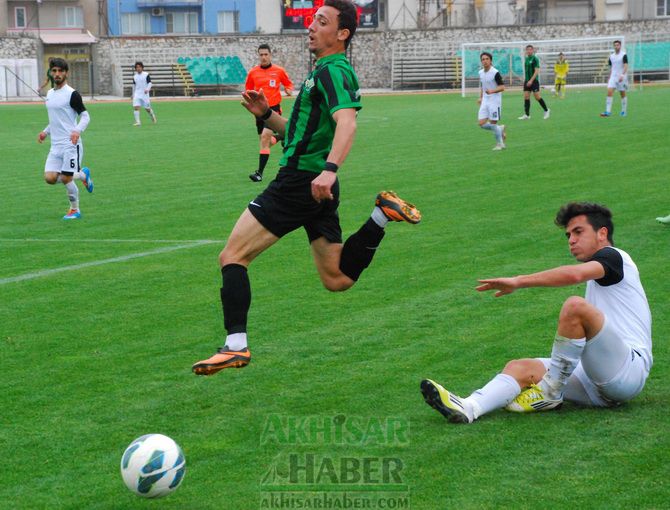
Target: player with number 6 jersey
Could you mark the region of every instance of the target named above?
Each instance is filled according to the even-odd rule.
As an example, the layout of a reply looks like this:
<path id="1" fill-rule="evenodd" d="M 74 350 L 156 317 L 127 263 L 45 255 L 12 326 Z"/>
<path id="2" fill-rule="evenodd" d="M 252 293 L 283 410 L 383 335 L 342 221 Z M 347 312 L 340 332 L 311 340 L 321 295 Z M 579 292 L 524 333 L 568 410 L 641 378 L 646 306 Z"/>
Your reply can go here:
<path id="1" fill-rule="evenodd" d="M 68 213 L 62 218 L 66 220 L 78 219 L 82 216 L 79 207 L 79 189 L 74 181 L 80 180 L 90 194 L 93 190 L 93 182 L 91 178 L 90 171 L 87 167 L 82 168 L 81 164 L 83 157 L 83 144 L 80 136 L 89 124 L 90 117 L 83 103 L 82 97 L 77 91 L 67 84 L 68 64 L 64 59 L 56 58 L 51 61 L 51 74 L 54 80 L 54 88 L 49 91 L 46 98 L 46 104 L 49 120 L 49 124 L 38 134 L 38 142 L 42 143 L 47 136 L 51 136 L 51 148 L 45 164 L 45 181 L 49 184 L 61 183 L 65 185 L 70 205 Z"/>
<path id="2" fill-rule="evenodd" d="M 482 64 L 482 68 L 479 72 L 480 82 L 480 96 L 478 101 L 480 105 L 478 116 L 479 126 L 483 129 L 492 131 L 496 140 L 496 144 L 493 150 L 498 151 L 506 148 L 505 142 L 506 138 L 505 126 L 498 124 L 501 119 L 502 97 L 502 93 L 505 89 L 503 80 L 498 70 L 492 66 L 492 54 L 484 51 L 480 56 L 480 60 Z"/>

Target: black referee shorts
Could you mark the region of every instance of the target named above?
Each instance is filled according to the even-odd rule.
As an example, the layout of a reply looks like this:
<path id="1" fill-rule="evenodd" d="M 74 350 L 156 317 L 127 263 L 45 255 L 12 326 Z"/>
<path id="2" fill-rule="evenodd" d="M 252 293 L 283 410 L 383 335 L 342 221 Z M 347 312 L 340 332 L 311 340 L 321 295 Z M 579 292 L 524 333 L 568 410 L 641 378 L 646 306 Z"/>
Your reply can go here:
<path id="1" fill-rule="evenodd" d="M 265 127 L 265 122 L 256 118 L 256 122 L 257 134 L 260 135 Z M 282 111 L 281 106 L 279 103 L 278 105 L 272 106 L 269 108 L 281 115 Z"/>
<path id="2" fill-rule="evenodd" d="M 249 203 L 248 208 L 255 218 L 271 233 L 280 238 L 302 226 L 307 234 L 310 243 L 323 235 L 330 243 L 342 243 L 342 233 L 337 210 L 339 205 L 339 180 L 332 187 L 333 200 L 324 200 L 320 203 L 314 200 L 311 193 L 311 183 L 319 174 L 314 172 L 298 170 L 282 167 L 276 177 L 261 194 Z"/>
<path id="3" fill-rule="evenodd" d="M 537 79 L 533 81 L 533 82 L 529 87 L 528 82 L 524 82 L 523 91 L 534 92 L 539 92 L 540 90 L 540 85 L 538 80 Z"/>

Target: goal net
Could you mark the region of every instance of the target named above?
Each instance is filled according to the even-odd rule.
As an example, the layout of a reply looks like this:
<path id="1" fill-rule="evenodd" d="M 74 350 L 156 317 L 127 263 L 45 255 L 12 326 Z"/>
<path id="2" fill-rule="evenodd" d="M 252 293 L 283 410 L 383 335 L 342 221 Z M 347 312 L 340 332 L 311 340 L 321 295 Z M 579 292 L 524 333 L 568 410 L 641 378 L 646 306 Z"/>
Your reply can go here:
<path id="1" fill-rule="evenodd" d="M 612 53 L 614 40 L 622 41 L 622 51 L 626 51 L 625 36 L 608 36 L 604 37 L 526 41 L 465 43 L 461 45 L 461 55 L 462 61 L 461 90 L 463 98 L 468 91 L 478 93 L 479 86 L 480 54 L 485 51 L 493 54 L 493 66 L 500 71 L 506 86 L 522 86 L 524 79 L 524 67 L 525 49 L 527 45 L 532 44 L 541 64 L 539 78 L 541 87 L 549 88 L 554 86 L 554 64 L 558 59 L 558 55 L 561 51 L 569 63 L 569 72 L 567 78 L 567 86 L 592 86 L 605 85 L 609 76 L 608 56 Z M 632 66 L 629 65 L 629 74 L 632 74 Z M 629 84 L 632 84 L 632 76 L 629 76 Z"/>

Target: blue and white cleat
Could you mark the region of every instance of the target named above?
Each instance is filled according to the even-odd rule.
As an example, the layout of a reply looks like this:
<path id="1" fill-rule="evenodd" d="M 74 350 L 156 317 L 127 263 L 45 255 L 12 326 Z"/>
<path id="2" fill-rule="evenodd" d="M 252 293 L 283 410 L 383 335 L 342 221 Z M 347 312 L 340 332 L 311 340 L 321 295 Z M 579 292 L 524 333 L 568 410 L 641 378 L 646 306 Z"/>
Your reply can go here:
<path id="1" fill-rule="evenodd" d="M 420 383 L 421 392 L 426 403 L 439 412 L 449 421 L 453 423 L 464 423 L 468 424 L 474 422 L 474 414 L 471 406 L 461 398 L 450 392 L 437 383 L 429 379 L 425 379 Z"/>
<path id="2" fill-rule="evenodd" d="M 93 193 L 94 185 L 91 176 L 90 170 L 88 167 L 84 167 L 82 170 L 86 177 L 83 183 L 86 189 L 89 193 Z"/>
<path id="3" fill-rule="evenodd" d="M 605 111 L 600 114 L 600 117 L 610 117 L 611 115 L 611 113 Z"/>
<path id="4" fill-rule="evenodd" d="M 621 117 L 626 117 L 627 115 L 626 111 L 621 111 L 620 114 Z"/>
<path id="5" fill-rule="evenodd" d="M 78 210 L 70 209 L 67 214 L 63 216 L 63 220 L 70 220 L 77 219 L 81 218 L 81 212 Z"/>

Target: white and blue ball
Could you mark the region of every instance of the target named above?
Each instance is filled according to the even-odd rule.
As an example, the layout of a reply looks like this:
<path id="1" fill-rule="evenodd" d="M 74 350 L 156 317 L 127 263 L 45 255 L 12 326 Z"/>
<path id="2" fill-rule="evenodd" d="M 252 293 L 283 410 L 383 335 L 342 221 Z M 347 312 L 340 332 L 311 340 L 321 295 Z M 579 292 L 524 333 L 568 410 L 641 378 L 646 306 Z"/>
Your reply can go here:
<path id="1" fill-rule="evenodd" d="M 135 439 L 126 449 L 121 460 L 121 475 L 126 486 L 137 495 L 148 498 L 156 498 L 165 496 L 176 490 L 183 480 L 185 469 L 185 458 L 181 449 L 175 441 L 163 434 L 148 434 Z"/>

